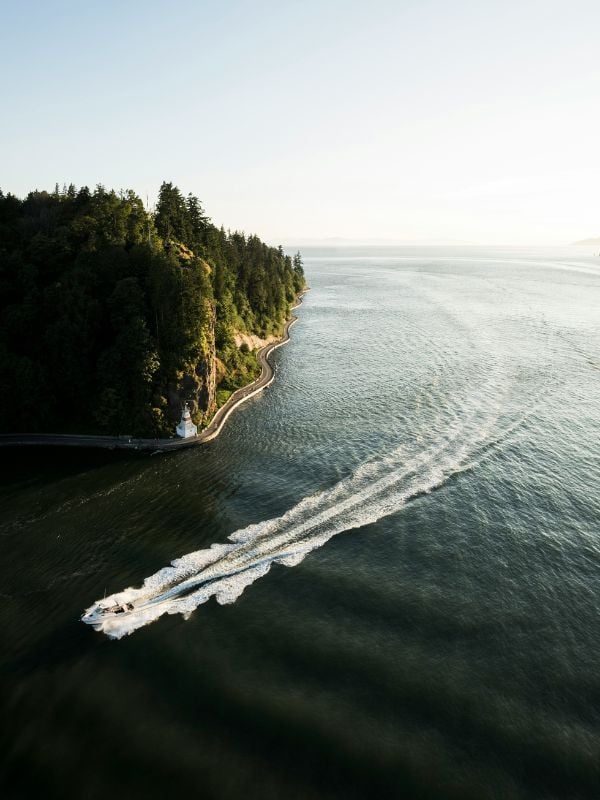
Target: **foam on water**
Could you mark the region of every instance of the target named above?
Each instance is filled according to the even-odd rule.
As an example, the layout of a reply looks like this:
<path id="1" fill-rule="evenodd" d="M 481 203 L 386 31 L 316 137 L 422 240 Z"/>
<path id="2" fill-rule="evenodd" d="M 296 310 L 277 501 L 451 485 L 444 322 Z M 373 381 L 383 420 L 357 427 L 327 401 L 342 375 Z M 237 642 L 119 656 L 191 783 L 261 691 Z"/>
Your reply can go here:
<path id="1" fill-rule="evenodd" d="M 472 468 L 503 444 L 535 409 L 536 398 L 531 396 L 525 405 L 522 396 L 513 408 L 512 399 L 516 380 L 515 363 L 508 363 L 506 349 L 496 331 L 489 331 L 485 308 L 481 319 L 477 320 L 477 309 L 471 306 L 471 315 L 462 315 L 449 299 L 444 284 L 437 284 L 434 276 L 427 286 L 415 291 L 425 293 L 427 305 L 460 335 L 462 346 L 473 350 L 474 373 L 453 395 L 444 391 L 441 373 L 447 368 L 453 370 L 451 348 L 439 347 L 436 352 L 438 369 L 416 400 L 416 409 L 424 409 L 424 427 L 415 429 L 409 442 L 359 466 L 351 476 L 340 481 L 332 487 L 305 498 L 281 516 L 263 521 L 233 532 L 226 543 L 217 543 L 174 560 L 171 564 L 145 579 L 140 588 L 128 588 L 101 601 L 104 606 L 133 603 L 134 611 L 86 621 L 112 638 L 120 638 L 166 614 L 188 615 L 212 596 L 221 604 L 234 602 L 248 586 L 268 572 L 273 563 L 295 567 L 311 552 L 339 533 L 364 526 L 397 512 L 410 501 L 443 485 L 451 476 Z M 531 315 L 527 336 L 544 335 L 544 321 Z M 95 603 L 85 613 L 94 612 Z"/>
<path id="2" fill-rule="evenodd" d="M 264 521 L 233 532 L 226 543 L 219 543 L 183 556 L 147 578 L 139 589 L 130 588 L 101 600 L 105 606 L 132 602 L 135 611 L 92 622 L 95 628 L 116 639 L 152 622 L 164 614 L 189 614 L 213 595 L 220 604 L 233 603 L 248 586 L 268 572 L 273 563 L 295 567 L 310 553 L 341 532 L 369 524 L 398 511 L 409 501 L 441 486 L 453 475 L 474 466 L 488 447 L 496 447 L 505 440 L 508 430 L 500 431 L 498 421 L 504 406 L 505 387 L 497 373 L 465 401 L 461 415 L 446 415 L 447 429 L 426 447 L 416 440 L 362 465 L 352 475 L 326 490 L 305 498 L 282 516 Z M 85 613 L 93 612 L 95 603 Z"/>
<path id="3" fill-rule="evenodd" d="M 183 792 L 198 785 L 222 786 L 227 765 L 225 793 L 243 797 L 249 780 L 273 761 L 295 768 L 267 771 L 255 792 L 271 796 L 391 796 L 404 784 L 417 795 L 435 796 L 441 785 L 457 797 L 598 798 L 600 741 L 597 697 L 599 536 L 599 417 L 600 279 L 552 264 L 531 268 L 531 250 L 515 265 L 499 263 L 504 250 L 435 249 L 389 264 L 340 262 L 313 268 L 312 285 L 292 348 L 280 354 L 275 387 L 238 414 L 225 436 L 210 447 L 165 459 L 91 458 L 85 453 L 23 454 L 18 473 L 7 463 L 0 528 L 5 566 L 2 589 L 3 695 L 13 712 L 5 772 L 27 782 L 18 796 L 34 795 L 41 779 L 77 773 L 82 752 L 95 754 L 85 775 L 90 794 L 101 796 L 122 780 L 124 759 L 131 761 L 149 799 L 163 795 L 170 782 Z M 98 634 L 72 635 L 73 620 L 105 587 L 134 602 L 134 613 L 106 616 Z M 487 254 L 487 263 L 431 260 L 429 253 Z M 156 741 L 167 771 L 156 770 Z M 107 636 L 118 645 L 97 648 Z"/>

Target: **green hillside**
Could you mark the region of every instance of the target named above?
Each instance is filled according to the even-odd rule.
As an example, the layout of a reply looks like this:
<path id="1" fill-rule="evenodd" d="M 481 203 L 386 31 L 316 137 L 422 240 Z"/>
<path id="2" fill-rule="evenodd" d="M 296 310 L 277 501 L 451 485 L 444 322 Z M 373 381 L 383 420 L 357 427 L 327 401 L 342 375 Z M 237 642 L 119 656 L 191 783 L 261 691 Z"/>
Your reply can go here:
<path id="1" fill-rule="evenodd" d="M 258 370 L 255 354 L 235 345 L 234 334 L 241 331 L 263 337 L 279 333 L 298 292 L 305 286 L 300 254 L 293 259 L 255 237 L 214 227 L 195 196 L 185 196 L 171 183 L 162 183 L 155 212 L 149 214 L 135 192 L 70 187 L 52 192 L 32 191 L 24 200 L 0 191 L 0 427 L 1 431 L 39 431 L 124 434 L 140 436 L 171 435 L 184 401 L 189 403 L 195 423 L 205 426 L 216 410 L 217 400 L 252 379 Z"/>

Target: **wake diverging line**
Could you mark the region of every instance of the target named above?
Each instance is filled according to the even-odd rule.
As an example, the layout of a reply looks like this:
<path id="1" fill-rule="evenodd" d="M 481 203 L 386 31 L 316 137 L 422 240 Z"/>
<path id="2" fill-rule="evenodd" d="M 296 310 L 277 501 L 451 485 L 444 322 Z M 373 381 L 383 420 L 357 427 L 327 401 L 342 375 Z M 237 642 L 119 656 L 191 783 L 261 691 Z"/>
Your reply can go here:
<path id="1" fill-rule="evenodd" d="M 291 566 L 299 564 L 311 551 L 320 547 L 337 534 L 369 524 L 398 511 L 411 501 L 442 486 L 451 476 L 477 465 L 477 451 L 501 446 L 503 433 L 495 430 L 502 410 L 503 389 L 492 381 L 477 398 L 469 397 L 468 410 L 460 424 L 439 441 L 424 449 L 400 447 L 380 458 L 362 465 L 354 474 L 327 490 L 306 498 L 283 515 L 236 531 L 229 536 L 228 542 L 190 553 L 145 579 L 141 589 L 129 588 L 95 603 L 83 615 L 82 620 L 117 640 L 167 613 L 188 615 L 212 596 L 221 604 L 234 602 L 248 585 L 267 573 L 273 563 Z M 487 405 L 489 397 L 497 397 L 494 406 Z M 124 609 L 114 614 L 103 609 Z"/>
<path id="2" fill-rule="evenodd" d="M 467 343 L 477 364 L 484 364 L 484 373 L 475 373 L 476 391 L 466 384 L 458 396 L 449 396 L 443 392 L 445 369 L 453 366 L 450 353 L 442 347 L 435 374 L 416 402 L 419 409 L 422 400 L 428 416 L 426 433 L 417 431 L 412 441 L 361 465 L 352 475 L 323 491 L 305 498 L 281 516 L 263 521 L 233 532 L 226 541 L 185 555 L 145 579 L 141 588 L 129 588 L 93 604 L 84 614 L 83 620 L 112 638 L 118 639 L 154 621 L 165 613 L 188 615 L 212 596 L 221 604 L 234 602 L 251 583 L 268 573 L 273 563 L 289 566 L 296 566 L 312 551 L 322 546 L 335 535 L 370 524 L 399 511 L 408 503 L 444 485 L 452 477 L 474 468 L 504 446 L 535 411 L 540 397 L 550 389 L 551 376 L 547 376 L 539 394 L 533 393 L 525 404 L 520 393 L 515 406 L 512 393 L 517 386 L 514 365 L 495 340 L 492 331 L 484 325 L 472 325 L 438 302 L 438 314 L 443 313 L 452 327 L 467 333 Z M 531 329 L 531 335 L 538 335 L 537 326 Z"/>

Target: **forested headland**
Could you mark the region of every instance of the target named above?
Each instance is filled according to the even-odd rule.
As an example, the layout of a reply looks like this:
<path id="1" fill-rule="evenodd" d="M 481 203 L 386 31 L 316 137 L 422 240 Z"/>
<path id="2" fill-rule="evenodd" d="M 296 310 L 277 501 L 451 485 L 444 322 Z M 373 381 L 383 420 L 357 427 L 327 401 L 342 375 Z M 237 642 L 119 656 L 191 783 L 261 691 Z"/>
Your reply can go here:
<path id="1" fill-rule="evenodd" d="M 24 199 L 0 192 L 0 431 L 4 432 L 57 432 L 147 436 L 171 436 L 184 402 L 188 402 L 195 422 L 203 428 L 232 391 L 253 379 L 260 371 L 255 354 L 244 344 L 236 346 L 235 334 L 279 335 L 295 298 L 305 285 L 301 256 L 286 256 L 281 248 L 269 247 L 256 236 L 227 231 L 212 224 L 197 197 L 182 194 L 172 183 L 162 183 L 156 208 L 150 213 L 135 192 L 66 187 L 49 192 L 33 191 Z"/>

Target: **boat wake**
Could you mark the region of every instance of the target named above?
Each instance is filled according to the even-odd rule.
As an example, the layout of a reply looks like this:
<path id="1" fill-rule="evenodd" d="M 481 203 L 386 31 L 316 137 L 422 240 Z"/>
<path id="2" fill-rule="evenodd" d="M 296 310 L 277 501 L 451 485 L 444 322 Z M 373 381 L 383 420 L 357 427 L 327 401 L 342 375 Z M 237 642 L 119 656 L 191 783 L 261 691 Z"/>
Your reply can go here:
<path id="1" fill-rule="evenodd" d="M 186 617 L 200 605 L 213 596 L 220 604 L 233 603 L 248 586 L 268 572 L 273 564 L 297 566 L 308 554 L 342 532 L 367 525 L 398 511 L 410 501 L 443 485 L 450 477 L 473 467 L 492 450 L 501 445 L 520 424 L 523 417 L 502 425 L 499 420 L 504 416 L 506 383 L 494 378 L 459 408 L 442 407 L 432 428 L 447 432 L 436 436 L 436 442 L 426 447 L 417 439 L 359 467 L 354 474 L 326 490 L 304 499 L 282 516 L 257 523 L 232 533 L 227 541 L 183 556 L 144 580 L 141 588 L 129 588 L 95 603 L 85 611 L 82 620 L 112 638 L 118 639 L 154 621 L 164 614 L 182 614 Z"/>
<path id="2" fill-rule="evenodd" d="M 524 380 L 531 368 L 505 340 L 506 330 L 495 320 L 491 326 L 488 306 L 470 303 L 468 315 L 455 302 L 448 303 L 446 284 L 431 283 L 427 288 L 420 284 L 426 307 L 434 310 L 422 335 L 436 338 L 436 368 L 413 402 L 414 437 L 405 444 L 361 465 L 355 472 L 332 487 L 304 499 L 281 516 L 233 532 L 226 541 L 183 556 L 144 580 L 141 588 L 129 588 L 93 604 L 81 619 L 112 638 L 120 638 L 168 613 L 188 615 L 213 596 L 220 604 L 233 603 L 245 588 L 268 572 L 273 564 L 294 566 L 337 534 L 370 524 L 401 510 L 407 503 L 444 485 L 453 476 L 471 469 L 506 444 L 534 412 L 543 395 L 552 388 L 552 371 L 536 374 L 534 383 L 526 387 Z M 519 335 L 539 340 L 540 354 L 550 347 L 544 319 L 531 310 L 519 317 Z M 443 331 L 454 329 L 463 349 L 471 349 L 469 377 L 457 371 L 454 347 Z M 433 328 L 437 319 L 442 326 L 436 337 Z M 511 294 L 509 307 L 514 308 L 515 300 Z"/>

